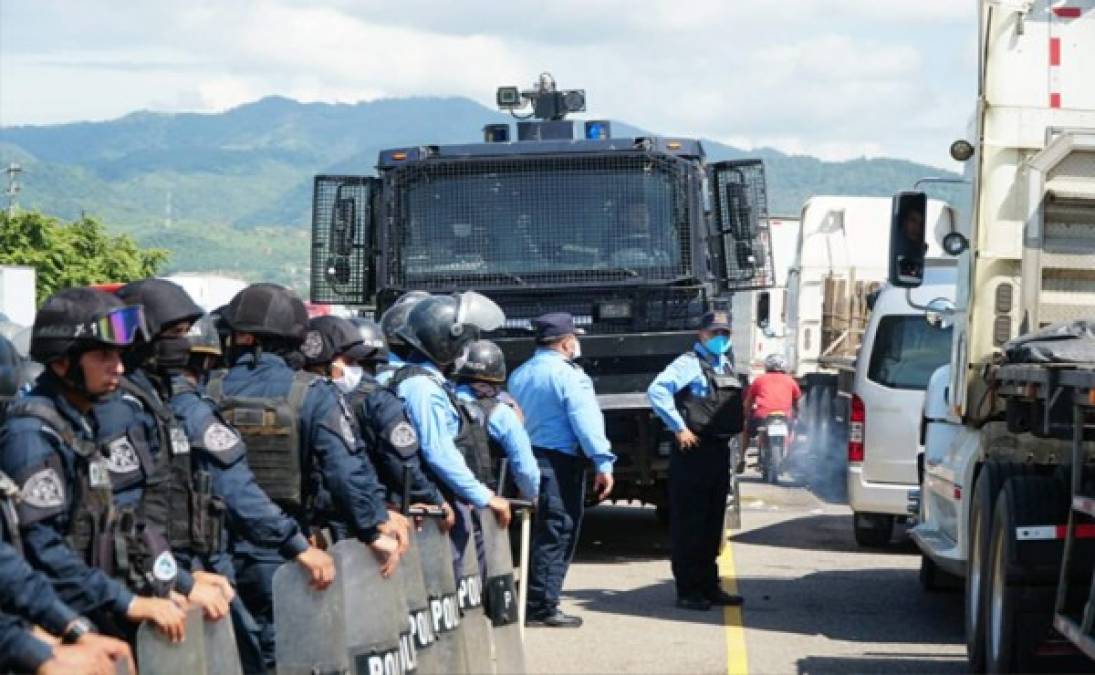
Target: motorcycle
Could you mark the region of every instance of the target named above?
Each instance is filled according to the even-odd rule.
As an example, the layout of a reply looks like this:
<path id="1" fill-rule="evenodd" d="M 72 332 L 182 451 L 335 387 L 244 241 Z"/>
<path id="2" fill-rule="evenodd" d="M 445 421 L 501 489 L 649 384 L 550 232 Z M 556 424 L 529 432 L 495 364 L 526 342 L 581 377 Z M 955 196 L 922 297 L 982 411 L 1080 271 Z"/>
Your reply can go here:
<path id="1" fill-rule="evenodd" d="M 780 471 L 788 450 L 790 432 L 787 415 L 781 412 L 773 412 L 766 416 L 764 425 L 758 428 L 757 442 L 758 446 L 758 462 L 763 481 L 773 484 L 778 484 Z"/>

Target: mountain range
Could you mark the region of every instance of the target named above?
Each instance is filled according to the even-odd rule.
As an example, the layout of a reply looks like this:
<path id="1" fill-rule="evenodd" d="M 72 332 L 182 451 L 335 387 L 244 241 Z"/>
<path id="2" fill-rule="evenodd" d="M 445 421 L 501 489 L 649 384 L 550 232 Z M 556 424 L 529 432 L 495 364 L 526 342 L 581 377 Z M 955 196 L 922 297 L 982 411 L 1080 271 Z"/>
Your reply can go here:
<path id="1" fill-rule="evenodd" d="M 114 120 L 53 125 L 0 127 L 0 168 L 16 162 L 22 167 L 19 206 L 68 219 L 84 214 L 103 220 L 112 231 L 131 233 L 144 245 L 170 249 L 169 271 L 217 271 L 256 280 L 273 280 L 303 288 L 307 285 L 312 177 L 318 173 L 372 174 L 379 150 L 388 147 L 477 141 L 484 124 L 509 121 L 508 117 L 465 98 L 406 98 L 349 104 L 303 103 L 281 97 L 268 97 L 219 113 L 178 113 L 136 112 Z M 811 194 L 889 195 L 926 176 L 958 177 L 936 168 L 899 159 L 880 158 L 830 162 L 764 148 L 746 151 L 705 139 L 704 146 L 710 161 L 755 156 L 765 160 L 771 213 L 794 216 Z M 614 136 L 647 134 L 621 121 L 613 121 Z M 962 190 L 947 185 L 932 195 L 962 202 Z"/>

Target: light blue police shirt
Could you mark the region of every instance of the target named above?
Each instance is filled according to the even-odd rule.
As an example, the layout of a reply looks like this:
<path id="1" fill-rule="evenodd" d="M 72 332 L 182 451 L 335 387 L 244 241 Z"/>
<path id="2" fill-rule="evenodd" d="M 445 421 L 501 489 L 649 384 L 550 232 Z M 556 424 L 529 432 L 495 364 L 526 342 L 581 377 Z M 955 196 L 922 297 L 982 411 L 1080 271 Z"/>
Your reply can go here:
<path id="1" fill-rule="evenodd" d="M 653 409 L 671 431 L 675 433 L 684 429 L 686 425 L 676 406 L 675 395 L 688 386 L 694 396 L 703 397 L 708 395 L 708 382 L 702 371 L 698 358 L 702 358 L 714 367 L 716 373 L 725 374 L 733 371 L 733 360 L 725 355 L 716 355 L 707 350 L 699 341 L 693 345 L 693 352 L 683 354 L 679 356 L 657 376 L 648 388 L 647 395 Z"/>

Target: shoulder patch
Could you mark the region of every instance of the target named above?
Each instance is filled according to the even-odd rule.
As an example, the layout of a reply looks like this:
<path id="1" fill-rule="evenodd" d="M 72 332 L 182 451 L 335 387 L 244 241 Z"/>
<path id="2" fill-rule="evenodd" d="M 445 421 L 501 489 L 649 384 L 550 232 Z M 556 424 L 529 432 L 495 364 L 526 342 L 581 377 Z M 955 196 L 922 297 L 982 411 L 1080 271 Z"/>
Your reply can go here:
<path id="1" fill-rule="evenodd" d="M 202 441 L 205 448 L 211 452 L 217 453 L 226 451 L 234 447 L 240 442 L 240 438 L 237 432 L 226 425 L 219 422 L 214 422 L 207 427 L 203 433 Z"/>
<path id="2" fill-rule="evenodd" d="M 417 434 L 413 426 L 408 421 L 401 421 L 394 426 L 388 435 L 388 439 L 392 446 L 399 449 L 415 446 L 418 442 Z"/>
<path id="3" fill-rule="evenodd" d="M 107 452 L 106 465 L 111 473 L 122 474 L 127 474 L 137 470 L 140 466 L 140 460 L 135 448 L 127 436 L 123 435 L 115 440 L 108 442 L 106 446 Z"/>
<path id="4" fill-rule="evenodd" d="M 21 498 L 28 505 L 42 509 L 59 507 L 64 505 L 65 499 L 64 487 L 61 478 L 55 469 L 50 467 L 41 470 L 31 475 L 24 483 L 21 489 Z"/>
<path id="5" fill-rule="evenodd" d="M 152 566 L 153 575 L 156 579 L 162 582 L 171 582 L 178 576 L 178 566 L 172 554 L 169 550 L 164 550 L 156 559 Z"/>
<path id="6" fill-rule="evenodd" d="M 317 330 L 311 330 L 306 332 L 300 350 L 303 355 L 310 359 L 314 359 L 322 354 L 323 348 L 323 341 L 321 333 Z"/>

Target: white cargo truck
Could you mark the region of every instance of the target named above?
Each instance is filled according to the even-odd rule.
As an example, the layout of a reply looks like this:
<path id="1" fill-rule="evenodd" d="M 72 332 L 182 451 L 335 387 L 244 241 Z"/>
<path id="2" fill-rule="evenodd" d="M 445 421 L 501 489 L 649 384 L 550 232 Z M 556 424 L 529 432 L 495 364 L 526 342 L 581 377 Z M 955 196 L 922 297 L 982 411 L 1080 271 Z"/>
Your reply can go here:
<path id="1" fill-rule="evenodd" d="M 799 224 L 797 217 L 772 217 L 768 219 L 774 274 L 774 285 L 769 289 L 741 292 L 735 293 L 732 300 L 733 334 L 733 350 L 737 372 L 752 378 L 764 372 L 763 362 L 766 356 L 775 353 L 787 356 L 786 327 L 787 285 L 789 271 L 794 258 L 798 240 Z"/>
<path id="2" fill-rule="evenodd" d="M 1091 442 L 1095 439 L 1095 342 L 1087 324 L 1075 320 L 1095 318 L 1095 4 L 1090 0 L 979 1 L 979 76 L 973 137 L 951 146 L 954 159 L 965 161 L 973 180 L 973 212 L 966 241 L 953 235 L 945 247 L 960 258 L 955 306 L 937 303 L 936 314 L 953 323 L 951 363 L 931 377 L 925 406 L 926 438 L 921 492 L 916 500 L 921 523 L 911 533 L 923 554 L 922 580 L 931 588 L 944 573 L 965 577 L 965 625 L 971 671 L 1015 672 L 1072 668 L 1055 660 L 1095 656 L 1092 537 L 1095 533 L 1095 475 Z M 1052 340 L 1029 338 L 1049 324 L 1059 327 Z M 891 268 L 901 277 L 900 250 L 891 253 Z"/>

